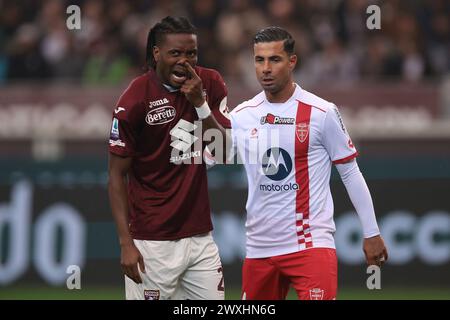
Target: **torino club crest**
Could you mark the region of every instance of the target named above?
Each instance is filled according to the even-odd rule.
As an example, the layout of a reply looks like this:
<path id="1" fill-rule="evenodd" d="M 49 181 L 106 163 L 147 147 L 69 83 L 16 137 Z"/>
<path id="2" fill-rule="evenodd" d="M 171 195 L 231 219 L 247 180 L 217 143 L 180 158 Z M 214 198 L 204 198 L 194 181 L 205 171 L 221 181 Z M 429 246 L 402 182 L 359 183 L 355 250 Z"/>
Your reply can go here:
<path id="1" fill-rule="evenodd" d="M 307 123 L 300 123 L 296 125 L 296 135 L 298 139 L 301 143 L 304 143 L 306 140 L 308 136 L 309 130 L 309 124 Z"/>

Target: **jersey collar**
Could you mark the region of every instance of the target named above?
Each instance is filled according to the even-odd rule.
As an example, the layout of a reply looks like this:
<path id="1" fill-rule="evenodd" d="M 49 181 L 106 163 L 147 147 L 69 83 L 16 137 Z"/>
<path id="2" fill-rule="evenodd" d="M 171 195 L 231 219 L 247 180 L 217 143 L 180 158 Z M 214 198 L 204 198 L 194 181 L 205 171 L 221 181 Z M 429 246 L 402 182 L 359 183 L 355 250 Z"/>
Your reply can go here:
<path id="1" fill-rule="evenodd" d="M 268 100 L 266 95 L 264 91 L 263 92 L 265 99 L 266 102 L 270 105 L 281 105 L 288 104 L 292 101 L 296 99 L 300 94 L 302 89 L 297 83 L 293 83 L 295 84 L 295 89 L 293 93 L 289 99 L 282 103 L 272 103 Z"/>
<path id="2" fill-rule="evenodd" d="M 167 90 L 171 93 L 179 91 L 179 88 L 175 88 L 171 86 L 166 84 L 162 84 L 166 90 Z"/>

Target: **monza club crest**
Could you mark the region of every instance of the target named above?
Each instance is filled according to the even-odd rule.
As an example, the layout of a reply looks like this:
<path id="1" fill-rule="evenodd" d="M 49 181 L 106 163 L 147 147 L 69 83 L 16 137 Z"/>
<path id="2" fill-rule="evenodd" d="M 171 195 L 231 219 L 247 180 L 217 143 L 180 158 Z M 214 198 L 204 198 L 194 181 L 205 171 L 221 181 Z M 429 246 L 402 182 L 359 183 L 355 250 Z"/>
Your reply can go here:
<path id="1" fill-rule="evenodd" d="M 300 123 L 296 125 L 296 135 L 298 139 L 301 143 L 304 143 L 306 140 L 308 136 L 309 132 L 309 124 L 307 123 Z"/>
<path id="2" fill-rule="evenodd" d="M 313 300 L 323 300 L 324 294 L 324 290 L 323 290 L 319 288 L 314 288 L 309 290 L 310 295 L 310 299 Z"/>

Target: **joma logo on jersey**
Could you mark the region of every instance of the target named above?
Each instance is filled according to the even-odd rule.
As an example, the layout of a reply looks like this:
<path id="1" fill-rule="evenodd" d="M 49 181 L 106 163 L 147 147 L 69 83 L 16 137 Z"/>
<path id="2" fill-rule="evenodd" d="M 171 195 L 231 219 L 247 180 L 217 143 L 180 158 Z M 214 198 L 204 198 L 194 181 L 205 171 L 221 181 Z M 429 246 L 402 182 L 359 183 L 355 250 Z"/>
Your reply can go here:
<path id="1" fill-rule="evenodd" d="M 295 122 L 295 118 L 285 118 L 268 113 L 267 115 L 262 117 L 260 122 L 262 123 L 260 124 L 266 124 L 266 123 L 270 124 L 287 125 L 293 125 Z"/>
<path id="2" fill-rule="evenodd" d="M 149 104 L 149 108 L 152 108 L 157 106 L 161 106 L 167 103 L 169 103 L 169 100 L 167 98 L 163 98 L 163 99 L 156 100 L 154 101 L 150 101 Z"/>
<path id="3" fill-rule="evenodd" d="M 175 118 L 176 112 L 175 108 L 171 106 L 164 106 L 152 110 L 147 113 L 145 121 L 150 125 L 158 125 L 167 123 L 171 121 Z"/>

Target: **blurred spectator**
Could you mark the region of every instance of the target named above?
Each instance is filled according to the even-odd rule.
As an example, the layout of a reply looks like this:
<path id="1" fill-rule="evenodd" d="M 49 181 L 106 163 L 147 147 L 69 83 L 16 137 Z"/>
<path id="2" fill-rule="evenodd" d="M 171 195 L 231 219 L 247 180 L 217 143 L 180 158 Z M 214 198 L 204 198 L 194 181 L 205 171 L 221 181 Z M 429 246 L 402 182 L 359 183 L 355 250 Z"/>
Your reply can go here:
<path id="1" fill-rule="evenodd" d="M 15 32 L 7 48 L 7 60 L 8 67 L 7 75 L 8 79 L 17 80 L 21 80 L 32 79 L 36 80 L 49 78 L 51 76 L 50 65 L 46 62 L 40 47 L 41 36 L 38 27 L 32 24 L 22 24 Z"/>
<path id="2" fill-rule="evenodd" d="M 190 2 L 178 0 L 148 0 L 136 2 L 121 0 L 83 0 L 75 1 L 53 0 L 36 1 L 30 0 L 0 1 L 0 83 L 16 80 L 47 79 L 54 82 L 64 79 L 92 84 L 113 84 L 128 81 L 130 77 L 142 72 L 145 61 L 145 45 L 149 26 L 166 15 L 187 15 L 199 29 L 199 64 L 219 69 L 227 79 L 242 81 L 250 86 L 254 83 L 252 37 L 261 28 L 271 25 L 279 25 L 289 30 L 296 40 L 299 60 L 296 76 L 307 84 L 340 82 L 347 85 L 365 79 L 373 80 L 390 79 L 413 81 L 447 76 L 450 66 L 450 2 L 446 0 L 405 1 L 399 0 L 384 1 L 348 0 L 229 0 L 195 0 Z M 65 25 L 67 17 L 66 6 L 77 3 L 81 9 L 81 30 L 68 30 Z M 368 4 L 378 4 L 381 8 L 381 30 L 367 30 L 366 25 Z"/>
<path id="3" fill-rule="evenodd" d="M 92 53 L 87 60 L 83 75 L 83 83 L 90 85 L 111 85 L 120 84 L 123 80 L 127 78 L 128 72 L 130 65 L 128 58 L 122 54 L 120 44 L 112 37 L 105 36 L 92 43 L 90 52 Z"/>

